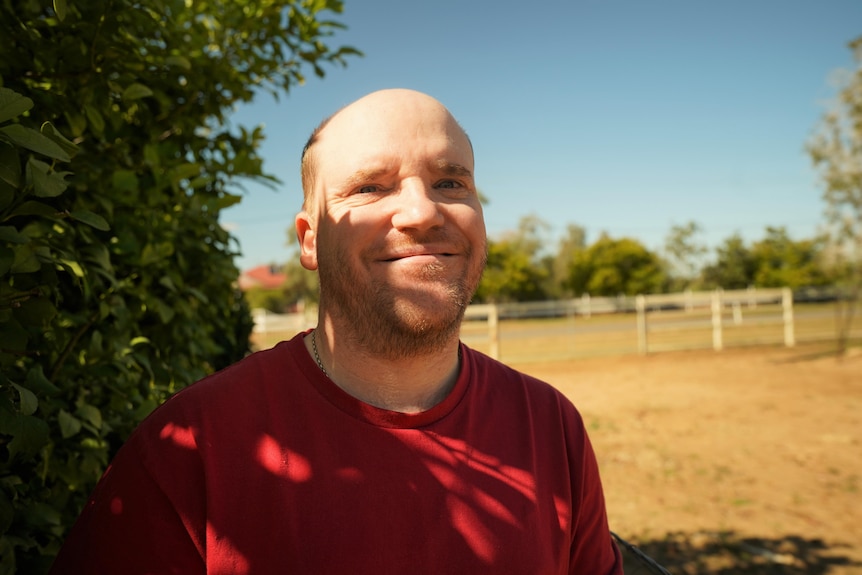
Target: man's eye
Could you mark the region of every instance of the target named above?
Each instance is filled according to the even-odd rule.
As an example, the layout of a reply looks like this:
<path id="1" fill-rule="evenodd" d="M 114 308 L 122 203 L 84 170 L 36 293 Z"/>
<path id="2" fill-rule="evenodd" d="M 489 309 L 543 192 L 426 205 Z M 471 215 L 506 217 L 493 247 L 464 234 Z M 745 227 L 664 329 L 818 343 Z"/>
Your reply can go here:
<path id="1" fill-rule="evenodd" d="M 363 186 L 358 189 L 358 193 L 363 194 L 372 193 L 378 191 L 378 186 L 374 185 L 365 185 L 367 186 Z"/>
<path id="2" fill-rule="evenodd" d="M 460 183 L 456 181 L 449 180 L 445 180 L 438 183 L 437 186 L 438 188 L 449 189 L 453 189 L 457 188 L 462 187 Z"/>

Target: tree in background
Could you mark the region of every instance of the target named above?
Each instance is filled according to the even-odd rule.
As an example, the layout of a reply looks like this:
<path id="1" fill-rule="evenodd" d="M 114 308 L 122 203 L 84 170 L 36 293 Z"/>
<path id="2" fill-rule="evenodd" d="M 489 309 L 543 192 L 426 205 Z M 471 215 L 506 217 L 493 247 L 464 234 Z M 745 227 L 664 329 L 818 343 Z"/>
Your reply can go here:
<path id="1" fill-rule="evenodd" d="M 301 266 L 298 256 L 289 260 L 281 267 L 287 278 L 282 291 L 286 309 L 304 309 L 310 305 L 315 305 L 319 303 L 319 276 Z"/>
<path id="2" fill-rule="evenodd" d="M 660 293 L 665 290 L 667 280 L 659 257 L 650 251 L 637 240 L 629 238 L 614 239 L 603 233 L 600 238 L 586 249 L 576 253 L 570 265 L 568 285 L 577 295 L 586 293 L 596 296 L 630 295 Z"/>
<path id="3" fill-rule="evenodd" d="M 673 225 L 665 238 L 665 252 L 669 263 L 671 282 L 670 287 L 671 291 L 681 291 L 696 287 L 701 266 L 701 259 L 708 251 L 707 247 L 698 241 L 697 237 L 701 234 L 703 230 L 700 225 L 693 221 L 683 225 Z"/>
<path id="4" fill-rule="evenodd" d="M 299 259 L 299 248 L 295 225 L 294 223 L 287 229 L 287 245 L 293 247 L 294 251 L 291 258 L 283 265 L 282 269 L 287 278 L 283 291 L 287 308 L 304 308 L 308 305 L 319 303 L 319 277 L 317 273 L 309 271 L 302 266 Z"/>
<path id="5" fill-rule="evenodd" d="M 499 240 L 489 239 L 487 264 L 474 299 L 478 302 L 491 302 L 532 301 L 547 299 L 546 285 L 550 275 L 547 262 L 543 257 L 542 248 L 547 244 L 543 236 L 549 225 L 533 214 L 524 217 L 519 221 L 518 230 L 504 234 Z"/>
<path id="6" fill-rule="evenodd" d="M 787 287 L 794 288 L 827 285 L 830 280 L 822 267 L 823 241 L 817 238 L 813 239 L 792 240 L 784 227 L 766 227 L 764 238 L 748 246 L 739 234 L 732 235 L 716 248 L 716 261 L 704 267 L 702 274 L 705 287 L 713 289 L 719 288 L 731 290 L 742 289 L 753 286 L 766 288 Z"/>
<path id="7" fill-rule="evenodd" d="M 836 104 L 822 119 L 818 132 L 808 145 L 808 150 L 815 166 L 819 171 L 824 187 L 823 199 L 826 205 L 826 223 L 831 259 L 830 266 L 846 296 L 839 323 L 838 354 L 845 352 L 856 306 L 862 294 L 862 36 L 849 44 L 856 62 L 856 68 L 848 74 L 839 92 Z"/>
<path id="8" fill-rule="evenodd" d="M 721 288 L 731 290 L 744 289 L 755 284 L 754 283 L 757 264 L 751 251 L 741 236 L 737 233 L 725 239 L 723 243 L 716 248 L 716 261 L 704 267 L 702 274 L 704 286 L 711 289 Z"/>
<path id="9" fill-rule="evenodd" d="M 180 0 L 105 1 L 93 0 L 54 0 L 53 7 L 43 2 L 0 3 L 0 420 L 0 573 L 43 573 L 106 463 L 137 422 L 170 393 L 241 357 L 247 350 L 251 324 L 246 304 L 236 289 L 235 242 L 219 224 L 219 211 L 239 201 L 235 184 L 239 178 L 275 181 L 263 172 L 257 150 L 263 136 L 261 129 L 227 128 L 225 119 L 236 103 L 250 101 L 259 90 L 282 94 L 301 81 L 307 68 L 322 76 L 326 62 L 344 63 L 350 48 L 330 49 L 322 42 L 340 25 L 321 17 L 342 11 L 341 0 L 292 1 L 214 0 L 187 3 Z"/>
<path id="10" fill-rule="evenodd" d="M 586 248 L 586 231 L 584 227 L 576 224 L 568 224 L 563 235 L 559 240 L 557 252 L 552 256 L 551 271 L 552 284 L 549 295 L 554 298 L 571 297 L 575 294 L 568 286 L 568 280 L 569 266 L 577 254 Z"/>
<path id="11" fill-rule="evenodd" d="M 820 263 L 820 255 L 822 251 L 822 242 L 815 239 L 795 241 L 791 239 L 783 227 L 767 227 L 764 239 L 754 243 L 750 252 L 755 267 L 753 285 L 766 288 L 783 287 L 796 288 L 810 286 L 819 286 L 828 283 L 828 278 L 823 272 Z"/>

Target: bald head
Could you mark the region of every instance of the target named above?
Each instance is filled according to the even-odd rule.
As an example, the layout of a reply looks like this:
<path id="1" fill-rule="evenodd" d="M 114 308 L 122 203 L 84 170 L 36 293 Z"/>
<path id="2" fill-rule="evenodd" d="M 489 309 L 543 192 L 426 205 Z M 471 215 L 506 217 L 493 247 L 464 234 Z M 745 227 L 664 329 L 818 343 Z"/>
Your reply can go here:
<path id="1" fill-rule="evenodd" d="M 397 145 L 400 133 L 407 131 L 416 132 L 431 126 L 446 133 L 453 146 L 468 148 L 472 163 L 472 145 L 466 134 L 448 110 L 437 100 L 423 93 L 405 89 L 388 89 L 371 93 L 350 104 L 324 120 L 312 133 L 302 152 L 301 171 L 304 200 L 304 210 L 308 208 L 314 195 L 318 177 L 328 151 L 343 153 L 345 143 L 349 142 L 361 147 L 363 141 L 372 135 L 388 137 L 391 145 Z"/>

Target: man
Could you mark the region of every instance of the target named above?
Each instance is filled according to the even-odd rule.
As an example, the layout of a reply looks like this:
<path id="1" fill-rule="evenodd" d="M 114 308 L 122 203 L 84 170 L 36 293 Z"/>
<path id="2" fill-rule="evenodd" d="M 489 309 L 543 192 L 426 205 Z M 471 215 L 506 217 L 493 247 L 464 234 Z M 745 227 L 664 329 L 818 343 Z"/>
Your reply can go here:
<path id="1" fill-rule="evenodd" d="M 55 563 L 53 573 L 261 573 L 429 573 L 622 574 L 620 554 L 611 541 L 596 461 L 579 414 L 559 392 L 460 344 L 459 323 L 482 274 L 486 248 L 482 211 L 473 177 L 473 153 L 469 139 L 446 109 L 430 96 L 407 90 L 384 90 L 362 98 L 325 121 L 312 136 L 303 153 L 304 206 L 296 221 L 303 265 L 321 276 L 318 327 L 251 357 L 178 393 L 144 422 L 123 447 L 98 486 Z"/>

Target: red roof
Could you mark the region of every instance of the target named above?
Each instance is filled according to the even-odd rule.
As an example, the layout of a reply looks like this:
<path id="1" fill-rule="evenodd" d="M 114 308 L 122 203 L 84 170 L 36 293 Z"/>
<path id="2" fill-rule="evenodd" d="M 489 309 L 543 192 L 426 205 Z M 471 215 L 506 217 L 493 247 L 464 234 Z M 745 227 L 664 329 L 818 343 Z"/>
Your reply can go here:
<path id="1" fill-rule="evenodd" d="M 286 274 L 280 272 L 278 266 L 272 265 L 261 265 L 242 272 L 238 280 L 240 289 L 245 290 L 254 287 L 258 287 L 266 289 L 273 289 L 281 287 L 287 280 Z"/>

